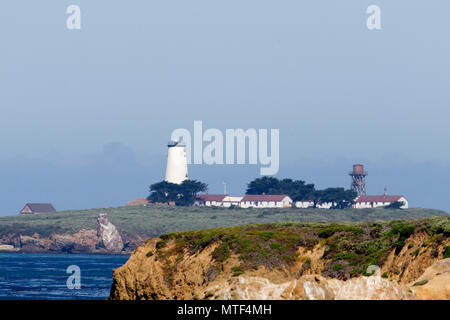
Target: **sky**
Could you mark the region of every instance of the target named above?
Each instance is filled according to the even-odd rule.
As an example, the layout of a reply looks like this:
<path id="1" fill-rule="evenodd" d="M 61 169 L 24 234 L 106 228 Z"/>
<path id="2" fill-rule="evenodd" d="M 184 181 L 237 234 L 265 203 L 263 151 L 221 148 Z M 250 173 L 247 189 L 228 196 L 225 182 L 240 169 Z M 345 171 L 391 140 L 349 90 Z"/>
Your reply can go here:
<path id="1" fill-rule="evenodd" d="M 27 202 L 51 202 L 60 210 L 122 205 L 132 199 L 147 196 L 149 185 L 164 178 L 167 143 L 173 130 L 181 128 L 193 129 L 194 120 L 201 120 L 206 129 L 262 128 L 280 130 L 280 169 L 277 176 L 306 180 L 320 188 L 340 186 L 349 188 L 349 172 L 353 163 L 364 163 L 369 173 L 367 181 L 368 194 L 381 194 L 386 186 L 389 193 L 406 195 L 412 207 L 429 207 L 450 211 L 450 147 L 450 39 L 450 3 L 446 0 L 421 1 L 247 0 L 208 1 L 204 0 L 135 0 L 131 2 L 114 0 L 49 0 L 43 1 L 8 0 L 0 2 L 0 215 L 16 215 Z M 244 194 L 248 182 L 259 176 L 259 167 L 252 165 L 203 165 L 189 165 L 189 177 L 208 183 L 210 192 L 222 192 L 224 179 L 231 194 Z M 73 3 L 81 8 L 81 30 L 68 30 L 66 8 Z M 374 3 L 381 8 L 381 30 L 368 30 L 366 8 Z"/>

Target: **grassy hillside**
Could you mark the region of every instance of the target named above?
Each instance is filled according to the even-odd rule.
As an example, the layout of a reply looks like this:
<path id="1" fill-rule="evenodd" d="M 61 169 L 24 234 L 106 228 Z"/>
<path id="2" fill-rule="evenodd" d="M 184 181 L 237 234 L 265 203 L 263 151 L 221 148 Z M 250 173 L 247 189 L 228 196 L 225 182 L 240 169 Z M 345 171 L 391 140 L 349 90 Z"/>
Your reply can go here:
<path id="1" fill-rule="evenodd" d="M 103 209 L 95 209 L 75 211 L 66 211 L 57 213 L 23 216 L 0 217 L 0 236 L 11 234 L 33 235 L 36 231 L 41 237 L 47 237 L 53 233 L 64 234 L 68 233 L 72 234 L 82 229 L 96 229 L 96 218 L 100 212 L 106 212 L 110 221 L 118 228 L 122 235 L 133 238 L 139 237 L 143 239 L 156 236 L 165 233 L 189 230 L 225 227 L 230 226 L 276 222 L 300 222 L 304 221 L 317 222 L 352 221 L 368 221 L 423 218 L 435 216 L 449 216 L 445 211 L 418 208 L 405 210 L 385 209 L 370 209 L 358 210 L 354 209 L 336 210 L 314 209 L 246 209 L 202 208 L 193 207 L 189 208 L 151 206 L 153 207 L 123 207 Z"/>

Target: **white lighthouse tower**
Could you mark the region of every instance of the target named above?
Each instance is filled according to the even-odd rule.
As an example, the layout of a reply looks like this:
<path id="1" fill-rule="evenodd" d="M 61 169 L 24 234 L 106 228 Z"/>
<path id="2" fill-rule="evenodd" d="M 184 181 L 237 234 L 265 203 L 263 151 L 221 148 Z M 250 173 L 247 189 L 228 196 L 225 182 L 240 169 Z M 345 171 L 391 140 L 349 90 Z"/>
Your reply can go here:
<path id="1" fill-rule="evenodd" d="M 188 179 L 187 159 L 186 154 L 186 150 L 185 145 L 180 143 L 176 140 L 168 142 L 168 151 L 165 181 L 176 184 L 181 184 L 183 181 Z"/>

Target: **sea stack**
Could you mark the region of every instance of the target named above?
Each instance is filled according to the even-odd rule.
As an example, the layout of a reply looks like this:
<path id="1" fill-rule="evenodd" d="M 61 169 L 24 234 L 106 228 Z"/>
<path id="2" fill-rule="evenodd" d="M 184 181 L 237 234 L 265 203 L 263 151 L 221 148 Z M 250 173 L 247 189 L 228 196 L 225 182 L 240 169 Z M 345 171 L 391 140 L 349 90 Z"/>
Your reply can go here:
<path id="1" fill-rule="evenodd" d="M 97 219 L 97 229 L 98 243 L 98 247 L 106 249 L 108 253 L 119 254 L 122 250 L 124 246 L 123 241 L 117 229 L 108 219 L 106 213 L 100 213 Z"/>

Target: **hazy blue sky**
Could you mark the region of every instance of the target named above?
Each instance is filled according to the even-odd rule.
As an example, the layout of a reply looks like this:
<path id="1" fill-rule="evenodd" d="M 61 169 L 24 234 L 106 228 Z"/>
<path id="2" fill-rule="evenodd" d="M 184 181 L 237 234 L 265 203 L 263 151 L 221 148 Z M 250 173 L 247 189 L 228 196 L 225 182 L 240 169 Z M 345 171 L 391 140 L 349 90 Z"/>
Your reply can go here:
<path id="1" fill-rule="evenodd" d="M 57 209 L 85 208 L 107 205 L 115 206 L 137 197 L 146 196 L 149 184 L 163 179 L 167 142 L 173 130 L 180 127 L 192 129 L 194 120 L 202 120 L 205 128 L 280 128 L 280 176 L 304 179 L 321 187 L 350 185 L 347 173 L 354 162 L 364 162 L 369 171 L 368 190 L 371 194 L 381 193 L 387 184 L 389 193 L 405 194 L 412 206 L 424 206 L 450 210 L 450 124 L 450 4 L 449 0 L 413 1 L 257 0 L 174 0 L 170 1 L 52 0 L 40 1 L 4 0 L 0 5 L 0 215 L 16 214 L 26 202 L 52 202 Z M 209 183 L 211 192 L 222 191 L 221 181 L 226 180 L 233 195 L 244 192 L 246 183 L 260 173 L 256 166 L 190 166 L 190 176 Z M 366 27 L 366 7 L 374 3 L 381 7 L 382 31 L 369 31 Z M 80 5 L 82 12 L 82 30 L 66 29 L 66 8 L 71 4 Z"/>

